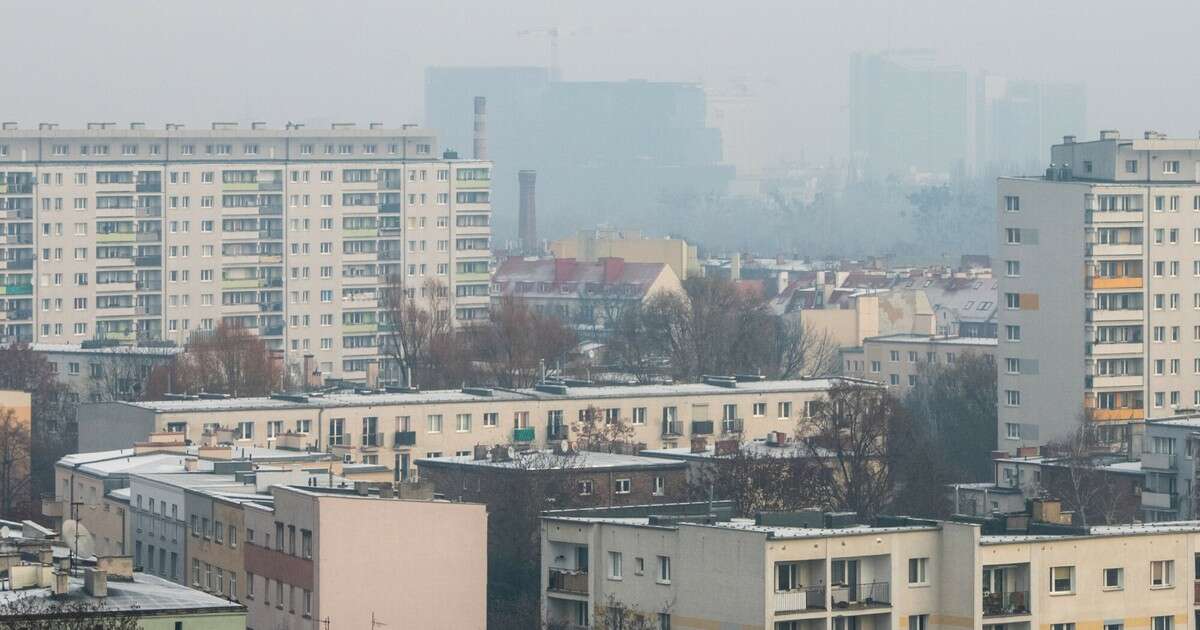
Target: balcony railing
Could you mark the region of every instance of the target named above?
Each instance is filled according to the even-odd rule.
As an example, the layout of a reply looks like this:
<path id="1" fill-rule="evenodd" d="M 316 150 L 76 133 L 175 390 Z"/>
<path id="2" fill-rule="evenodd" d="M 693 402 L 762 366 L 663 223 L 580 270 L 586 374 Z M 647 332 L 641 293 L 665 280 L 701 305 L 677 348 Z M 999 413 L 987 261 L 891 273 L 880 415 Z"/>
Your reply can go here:
<path id="1" fill-rule="evenodd" d="M 985 593 L 982 598 L 983 604 L 983 617 L 1024 615 L 1029 614 L 1029 591 L 1011 591 L 1000 593 Z"/>
<path id="2" fill-rule="evenodd" d="M 401 203 L 384 203 L 379 205 L 379 213 L 397 213 L 401 212 Z"/>
<path id="3" fill-rule="evenodd" d="M 1193 601 L 1195 605 L 1200 605 L 1200 579 L 1194 580 L 1193 597 Z"/>
<path id="4" fill-rule="evenodd" d="M 63 518 L 65 501 L 58 498 L 51 494 L 41 496 L 41 510 L 42 516 L 49 518 Z"/>
<path id="5" fill-rule="evenodd" d="M 586 596 L 589 592 L 589 577 L 587 572 L 575 571 L 563 569 L 550 568 L 548 576 L 549 580 L 548 590 L 551 591 L 568 593 Z"/>
<path id="6" fill-rule="evenodd" d="M 1142 465 L 1143 469 L 1164 470 L 1174 470 L 1176 467 L 1176 455 L 1172 453 L 1157 453 L 1145 452 L 1141 454 Z"/>
<path id="7" fill-rule="evenodd" d="M 722 421 L 722 432 L 727 434 L 732 433 L 740 433 L 743 431 L 744 423 L 743 419 L 727 419 Z"/>
<path id="8" fill-rule="evenodd" d="M 136 192 L 143 193 L 160 193 L 162 190 L 162 186 L 161 182 L 138 182 L 135 187 Z"/>
<path id="9" fill-rule="evenodd" d="M 515 428 L 513 432 L 513 438 L 514 442 L 532 442 L 535 438 L 535 429 L 532 427 L 525 427 L 523 428 Z"/>
<path id="10" fill-rule="evenodd" d="M 890 606 L 890 582 L 868 582 L 864 583 L 845 585 L 835 585 L 831 587 L 832 605 L 836 609 L 879 607 L 885 607 Z"/>
<path id="11" fill-rule="evenodd" d="M 162 266 L 162 257 L 158 254 L 153 256 L 136 256 L 134 259 L 135 266 L 144 267 L 158 267 Z"/>
<path id="12" fill-rule="evenodd" d="M 361 445 L 364 447 L 376 447 L 381 446 L 384 442 L 384 434 L 380 433 L 369 433 L 361 435 Z"/>
<path id="13" fill-rule="evenodd" d="M 676 420 L 672 420 L 668 421 L 663 421 L 663 425 L 662 434 L 669 436 L 679 436 L 683 435 L 683 430 L 682 421 Z"/>
<path id="14" fill-rule="evenodd" d="M 694 435 L 711 435 L 713 431 L 714 422 L 707 419 L 706 421 L 692 421 L 691 426 L 693 436 Z"/>
<path id="15" fill-rule="evenodd" d="M 393 443 L 394 447 L 411 446 L 415 445 L 415 441 L 416 431 L 397 431 L 394 435 L 394 439 Z"/>
<path id="16" fill-rule="evenodd" d="M 774 595 L 774 609 L 776 614 L 782 614 L 798 612 L 809 610 L 825 610 L 825 589 L 822 585 L 785 591 L 776 591 Z"/>

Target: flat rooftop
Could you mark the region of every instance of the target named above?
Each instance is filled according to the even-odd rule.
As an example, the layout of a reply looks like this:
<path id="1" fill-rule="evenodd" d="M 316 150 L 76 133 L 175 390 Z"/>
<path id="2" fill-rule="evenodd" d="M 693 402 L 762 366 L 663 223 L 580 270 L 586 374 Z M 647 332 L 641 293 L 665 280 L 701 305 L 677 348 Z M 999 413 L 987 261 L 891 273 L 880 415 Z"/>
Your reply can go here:
<path id="1" fill-rule="evenodd" d="M 768 445 L 764 439 L 756 439 L 746 442 L 741 442 L 739 446 L 742 452 L 752 456 L 765 457 L 794 458 L 819 457 L 833 457 L 834 453 L 822 447 L 811 447 L 793 440 L 781 446 Z M 693 452 L 690 446 L 660 449 L 645 449 L 639 453 L 643 456 L 698 461 L 708 460 L 717 457 L 715 442 L 710 441 L 703 451 Z"/>
<path id="2" fill-rule="evenodd" d="M 688 463 L 675 459 L 669 459 L 601 452 L 579 451 L 567 454 L 557 454 L 551 451 L 538 450 L 515 453 L 512 459 L 504 461 L 493 461 L 489 458 L 477 460 L 470 456 L 458 456 L 434 458 L 421 458 L 414 460 L 417 465 L 441 467 L 466 467 L 523 470 L 632 470 L 644 469 L 648 470 L 682 468 L 686 467 Z"/>
<path id="3" fill-rule="evenodd" d="M 153 356 L 166 357 L 173 356 L 182 352 L 183 348 L 179 346 L 149 347 L 137 346 L 110 346 L 94 348 L 84 348 L 79 345 L 39 343 L 30 343 L 30 349 L 37 352 L 60 354 L 76 354 L 106 356 L 111 355 Z"/>
<path id="4" fill-rule="evenodd" d="M 369 393 L 327 393 L 321 396 L 311 395 L 304 401 L 264 397 L 257 397 L 204 400 L 145 401 L 116 403 L 160 413 L 183 413 L 192 412 L 337 408 L 342 407 L 420 405 L 486 402 L 491 401 L 539 401 L 597 399 L 622 399 L 644 397 L 723 395 L 731 393 L 805 393 L 826 391 L 838 382 L 862 382 L 852 379 L 833 377 L 777 381 L 770 380 L 738 382 L 734 388 L 702 383 L 663 385 L 622 385 L 569 387 L 566 394 L 555 394 L 530 388 L 506 390 L 493 388 L 490 395 L 466 393 L 460 390 L 434 390 L 425 392 Z"/>
<path id="5" fill-rule="evenodd" d="M 1188 533 L 1200 533 L 1200 521 L 1175 521 L 1171 522 L 1141 523 L 1089 527 L 1087 534 L 1006 534 L 981 536 L 981 544 L 1015 544 L 1078 538 L 1173 534 Z"/>
<path id="6" fill-rule="evenodd" d="M 196 471 L 204 472 L 212 470 L 216 462 L 231 461 L 276 462 L 320 460 L 329 458 L 328 454 L 255 447 L 231 447 L 231 459 L 200 456 L 200 447 L 193 445 L 186 448 L 186 453 L 156 452 L 138 454 L 132 449 L 127 449 L 70 454 L 59 459 L 57 465 L 67 467 L 78 467 L 81 471 L 97 476 L 130 474 L 181 472 L 185 470 L 185 459 L 196 458 Z"/>
<path id="7" fill-rule="evenodd" d="M 96 598 L 83 591 L 83 578 L 69 577 L 69 591 L 63 598 L 52 598 L 50 588 L 37 588 L 0 591 L 0 602 L 9 602 L 22 599 L 32 598 L 48 606 L 64 601 L 90 602 L 104 605 L 105 609 L 130 612 L 137 614 L 158 614 L 170 612 L 185 613 L 244 613 L 246 609 L 242 605 L 144 573 L 135 573 L 133 582 L 118 581 L 110 579 L 107 583 L 107 598 Z"/>
<path id="8" fill-rule="evenodd" d="M 669 529 L 676 529 L 680 526 L 703 527 L 765 534 L 768 539 L 815 539 L 902 532 L 933 531 L 940 529 L 940 525 L 911 525 L 882 527 L 863 525 L 853 525 L 841 528 L 811 528 L 757 525 L 752 519 L 735 519 L 708 524 L 699 522 L 695 523 L 682 519 L 670 524 L 652 524 L 649 517 L 587 517 L 565 516 L 542 516 L 547 520 L 557 520 L 582 523 L 593 523 Z"/>
<path id="9" fill-rule="evenodd" d="M 991 347 L 995 347 L 999 344 L 997 338 L 981 337 L 969 337 L 925 335 L 910 333 L 898 333 L 865 338 L 864 342 L 871 341 L 895 343 L 908 343 L 926 345 L 945 345 Z"/>

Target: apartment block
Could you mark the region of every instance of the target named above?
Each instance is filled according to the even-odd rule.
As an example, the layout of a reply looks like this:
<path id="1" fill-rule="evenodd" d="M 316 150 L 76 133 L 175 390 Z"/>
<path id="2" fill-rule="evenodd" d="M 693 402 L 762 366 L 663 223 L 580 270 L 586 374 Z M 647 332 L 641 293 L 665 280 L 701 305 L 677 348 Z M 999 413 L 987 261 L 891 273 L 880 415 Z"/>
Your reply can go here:
<path id="1" fill-rule="evenodd" d="M 1175 417 L 1152 420 L 1145 423 L 1140 457 L 1141 469 L 1144 474 L 1144 489 L 1140 496 L 1145 520 L 1152 521 L 1165 521 L 1196 518 L 1200 511 L 1197 506 L 1198 491 L 1197 480 L 1197 450 L 1200 446 L 1200 418 L 1193 413 Z"/>
<path id="2" fill-rule="evenodd" d="M 6 123 L 0 136 L 0 338 L 52 344 L 75 344 L 94 339 L 130 344 L 183 343 L 195 332 L 211 330 L 223 322 L 253 330 L 295 365 L 310 353 L 325 376 L 363 380 L 377 359 L 378 337 L 388 329 L 380 295 L 392 282 L 457 323 L 480 318 L 487 314 L 490 246 L 490 161 L 460 159 L 452 150 L 438 154 L 435 136 L 421 128 L 385 129 L 375 123 L 364 129 L 341 123 L 320 131 L 289 124 L 284 131 L 214 122 L 212 130 L 190 130 L 174 124 L 159 132 L 134 123 L 128 130 L 98 122 L 83 130 L 61 130 L 48 123 L 27 131 Z"/>
<path id="3" fill-rule="evenodd" d="M 798 423 L 835 384 L 861 381 L 833 378 L 772 381 L 725 379 L 680 385 L 574 386 L 547 383 L 531 389 L 472 389 L 419 392 L 336 392 L 255 398 L 93 403 L 82 405 L 78 411 L 79 451 L 107 450 L 146 440 L 151 433 L 168 432 L 199 443 L 207 431 L 230 430 L 232 444 L 261 447 L 276 446 L 329 452 L 344 462 L 384 465 L 393 471 L 395 481 L 406 480 L 415 472 L 412 464 L 418 457 L 471 456 L 476 445 L 508 444 L 535 448 L 578 437 L 578 429 L 588 414 L 602 414 L 596 421 L 626 423 L 632 430 L 631 440 L 651 448 L 670 448 L 687 443 L 688 437 L 763 436 L 775 430 L 793 434 Z"/>
<path id="4" fill-rule="evenodd" d="M 865 338 L 861 347 L 842 350 L 843 373 L 849 376 L 877 381 L 885 385 L 894 393 L 902 396 L 917 384 L 925 366 L 934 364 L 951 365 L 962 356 L 973 355 L 993 359 L 997 342 L 995 338 L 981 337 L 953 337 L 904 333 Z"/>
<path id="5" fill-rule="evenodd" d="M 249 612 L 247 627 L 313 630 L 326 627 L 362 628 L 375 626 L 427 628 L 484 628 L 486 612 L 486 509 L 477 504 L 405 500 L 349 489 L 275 485 L 271 488 L 272 504 L 246 503 L 244 552 L 247 577 L 246 605 Z"/>
<path id="6" fill-rule="evenodd" d="M 1066 435 L 1085 414 L 1100 425 L 1105 438 L 1116 442 L 1128 421 L 1166 417 L 1200 404 L 1200 328 L 1195 318 L 1200 298 L 1200 139 L 1172 139 L 1152 131 L 1139 138 L 1122 138 L 1117 131 L 1102 131 L 1098 140 L 1078 142 L 1070 135 L 1051 149 L 1051 163 L 1044 176 L 1003 178 L 998 181 L 999 289 L 1000 315 L 998 361 L 999 431 L 1003 449 L 1042 444 Z"/>
<path id="7" fill-rule="evenodd" d="M 547 620 L 569 628 L 585 628 L 621 616 L 644 615 L 660 628 L 697 630 L 711 628 L 795 630 L 844 630 L 981 628 L 985 630 L 1074 630 L 1078 628 L 1186 628 L 1200 618 L 1193 586 L 1200 549 L 1200 522 L 1082 528 L 1035 522 L 1018 531 L 1006 529 L 1002 521 L 962 522 L 889 518 L 866 526 L 843 521 L 842 515 L 799 513 L 726 520 L 706 515 L 635 515 L 626 510 L 610 514 L 566 511 L 543 515 L 542 552 L 543 610 Z"/>

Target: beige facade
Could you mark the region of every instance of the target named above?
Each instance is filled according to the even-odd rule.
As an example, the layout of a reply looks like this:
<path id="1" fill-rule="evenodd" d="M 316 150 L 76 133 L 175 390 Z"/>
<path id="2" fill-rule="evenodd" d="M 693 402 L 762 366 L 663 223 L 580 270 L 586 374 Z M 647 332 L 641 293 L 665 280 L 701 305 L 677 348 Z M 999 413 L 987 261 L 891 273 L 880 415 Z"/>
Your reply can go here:
<path id="1" fill-rule="evenodd" d="M 932 363 L 951 364 L 964 355 L 976 355 L 994 358 L 997 341 L 993 338 L 977 337 L 950 337 L 910 334 L 896 334 L 866 338 L 860 348 L 851 349 L 843 352 L 843 373 L 848 376 L 876 381 L 885 385 L 896 394 L 902 396 L 915 386 L 924 366 Z"/>
<path id="2" fill-rule="evenodd" d="M 248 627 L 311 630 L 328 627 L 370 628 L 373 622 L 388 627 L 484 629 L 486 610 L 486 541 L 487 515 L 483 505 L 437 501 L 415 501 L 357 495 L 352 491 L 320 491 L 309 488 L 273 486 L 273 507 L 248 503 L 245 508 L 246 539 L 245 566 L 251 586 L 247 592 Z"/>
<path id="3" fill-rule="evenodd" d="M 978 524 L 899 520 L 895 526 L 834 529 L 756 526 L 753 521 L 718 522 L 714 525 L 679 523 L 650 524 L 646 519 L 544 517 L 542 526 L 543 606 L 547 619 L 585 628 L 615 604 L 655 616 L 668 616 L 671 629 L 770 628 L 777 630 L 843 630 L 977 628 L 988 630 L 1065 630 L 1111 628 L 1183 629 L 1192 625 L 1198 610 L 1193 587 L 1200 542 L 1200 522 L 1106 527 L 1057 535 L 983 535 Z"/>
<path id="4" fill-rule="evenodd" d="M 377 356 L 377 338 L 385 328 L 379 298 L 387 277 L 402 278 L 407 291 L 423 295 L 428 281 L 439 283 L 437 308 L 458 322 L 484 317 L 488 304 L 490 241 L 490 163 L 438 154 L 435 138 L 424 129 L 358 129 L 341 124 L 323 132 L 290 125 L 285 131 L 217 124 L 202 132 L 169 125 L 166 131 L 150 131 L 135 124 L 128 131 L 100 125 L 86 130 L 1 130 L 0 144 L 0 338 L 72 345 L 88 339 L 185 342 L 193 332 L 213 329 L 223 321 L 253 329 L 296 365 L 309 353 L 325 376 L 362 379 Z"/>
<path id="5" fill-rule="evenodd" d="M 1076 142 L 1073 136 L 1052 147 L 1052 166 L 1044 177 L 1001 178 L 998 188 L 1000 326 L 998 351 L 1001 449 L 1044 443 L 1064 435 L 1085 411 L 1095 422 L 1112 423 L 1114 438 L 1126 421 L 1169 416 L 1200 404 L 1200 328 L 1195 321 L 1200 298 L 1195 281 L 1200 269 L 1200 197 L 1200 140 L 1172 139 L 1149 131 L 1141 138 L 1121 138 L 1116 131 L 1103 131 L 1098 141 Z"/>
<path id="6" fill-rule="evenodd" d="M 549 249 L 554 258 L 568 258 L 586 262 L 594 262 L 604 258 L 621 258 L 628 262 L 643 263 L 660 263 L 668 265 L 679 279 L 702 275 L 702 270 L 698 260 L 696 247 L 681 239 L 644 237 L 640 231 L 609 228 L 595 228 L 576 232 L 576 236 L 550 242 Z"/>
<path id="7" fill-rule="evenodd" d="M 732 436 L 761 437 L 772 431 L 795 432 L 796 424 L 839 378 L 783 381 L 742 381 L 732 386 L 704 383 L 663 386 L 615 386 L 497 390 L 432 391 L 419 393 L 327 394 L 320 396 L 88 404 L 78 411 L 81 451 L 102 450 L 139 441 L 152 432 L 184 433 L 186 438 L 198 443 L 204 431 L 218 426 L 235 430 L 238 444 L 279 445 L 285 439 L 294 447 L 327 450 L 345 461 L 389 466 L 396 480 L 409 478 L 416 458 L 470 454 L 476 444 L 513 444 L 544 446 L 562 439 L 575 439 L 579 420 L 591 409 L 627 423 L 633 429 L 633 439 L 652 448 L 670 448 L 687 443 L 688 436 Z"/>

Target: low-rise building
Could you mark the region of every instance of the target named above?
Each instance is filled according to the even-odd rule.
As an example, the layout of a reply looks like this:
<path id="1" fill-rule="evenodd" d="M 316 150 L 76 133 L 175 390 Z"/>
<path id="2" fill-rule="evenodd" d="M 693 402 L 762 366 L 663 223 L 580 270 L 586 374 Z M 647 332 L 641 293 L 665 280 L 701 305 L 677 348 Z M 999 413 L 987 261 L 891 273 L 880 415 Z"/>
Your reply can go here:
<path id="1" fill-rule="evenodd" d="M 120 400 L 135 400 L 139 399 L 153 369 L 170 363 L 174 357 L 182 351 L 182 347 L 171 344 L 144 346 L 119 345 L 114 343 L 104 344 L 94 341 L 86 344 L 75 345 L 69 344 L 31 343 L 30 349 L 47 360 L 60 383 L 66 386 L 82 400 L 91 401 Z"/>
<path id="2" fill-rule="evenodd" d="M 644 236 L 639 230 L 618 229 L 607 227 L 578 230 L 576 236 L 553 241 L 548 246 L 555 259 L 574 259 L 584 262 L 594 262 L 606 258 L 619 258 L 631 263 L 661 263 L 669 265 L 680 280 L 704 274 L 697 257 L 697 247 L 677 238 L 652 238 Z"/>
<path id="3" fill-rule="evenodd" d="M 81 405 L 78 415 L 80 448 L 85 451 L 121 448 L 157 432 L 180 433 L 188 441 L 199 442 L 206 431 L 228 430 L 238 445 L 324 451 L 345 462 L 383 465 L 392 470 L 394 481 L 406 480 L 415 473 L 413 462 L 416 458 L 470 455 L 476 445 L 510 444 L 540 448 L 570 437 L 589 414 L 602 414 L 605 421 L 622 421 L 633 431 L 628 440 L 653 448 L 671 448 L 687 442 L 689 436 L 764 435 L 771 431 L 794 432 L 796 425 L 835 384 L 854 382 L 840 377 L 775 381 L 729 378 L 689 384 L 667 385 L 589 386 L 543 385 L 526 389 L 471 389 L 418 392 L 342 392 L 250 398 L 97 403 Z"/>
<path id="4" fill-rule="evenodd" d="M 1171 418 L 1148 420 L 1144 423 L 1144 434 L 1140 458 L 1145 487 L 1141 497 L 1141 503 L 1148 521 L 1191 519 L 1197 518 L 1200 512 L 1197 507 L 1197 495 L 1200 489 L 1197 484 L 1197 449 L 1200 445 L 1200 417 L 1192 413 Z"/>
<path id="5" fill-rule="evenodd" d="M 396 627 L 427 628 L 481 628 L 485 627 L 487 514 L 483 505 L 395 499 L 387 488 L 375 495 L 363 483 L 353 490 L 279 485 L 271 486 L 272 505 L 246 502 L 244 547 L 246 576 L 247 627 L 292 629 Z"/>
<path id="6" fill-rule="evenodd" d="M 506 446 L 492 448 L 480 447 L 470 456 L 416 459 L 421 479 L 432 484 L 435 492 L 444 497 L 490 504 L 507 498 L 494 492 L 511 484 L 534 483 L 533 478 L 544 487 L 550 484 L 569 496 L 569 505 L 580 507 L 631 505 L 680 501 L 688 494 L 687 463 L 680 461 L 605 452 L 581 451 L 559 452 L 539 450 L 509 453 Z"/>
<path id="7" fill-rule="evenodd" d="M 542 548 L 543 611 L 548 622 L 583 628 L 638 616 L 673 630 L 719 628 L 793 630 L 860 630 L 950 628 L 1017 629 L 1093 627 L 1185 628 L 1198 614 L 1191 586 L 1200 553 L 1200 521 L 1084 528 L 1032 521 L 1022 529 L 1005 529 L 1005 521 L 965 522 L 888 518 L 869 525 L 846 523 L 837 515 L 794 513 L 722 521 L 710 516 L 637 516 L 625 510 L 611 514 L 564 511 L 544 514 Z"/>
<path id="8" fill-rule="evenodd" d="M 923 368 L 933 363 L 951 364 L 966 354 L 987 357 L 994 361 L 997 342 L 995 338 L 983 337 L 949 337 L 930 335 L 902 333 L 871 337 L 864 340 L 861 347 L 844 351 L 842 357 L 844 375 L 881 382 L 899 395 L 905 394 L 918 383 Z"/>
<path id="9" fill-rule="evenodd" d="M 602 257 L 591 263 L 570 258 L 538 259 L 510 257 L 499 266 L 492 278 L 492 293 L 494 302 L 507 297 L 515 297 L 530 305 L 535 312 L 557 317 L 583 334 L 601 334 L 618 319 L 629 305 L 642 303 L 661 293 L 684 294 L 680 278 L 670 265 L 662 262 L 628 262 L 621 258 Z"/>

